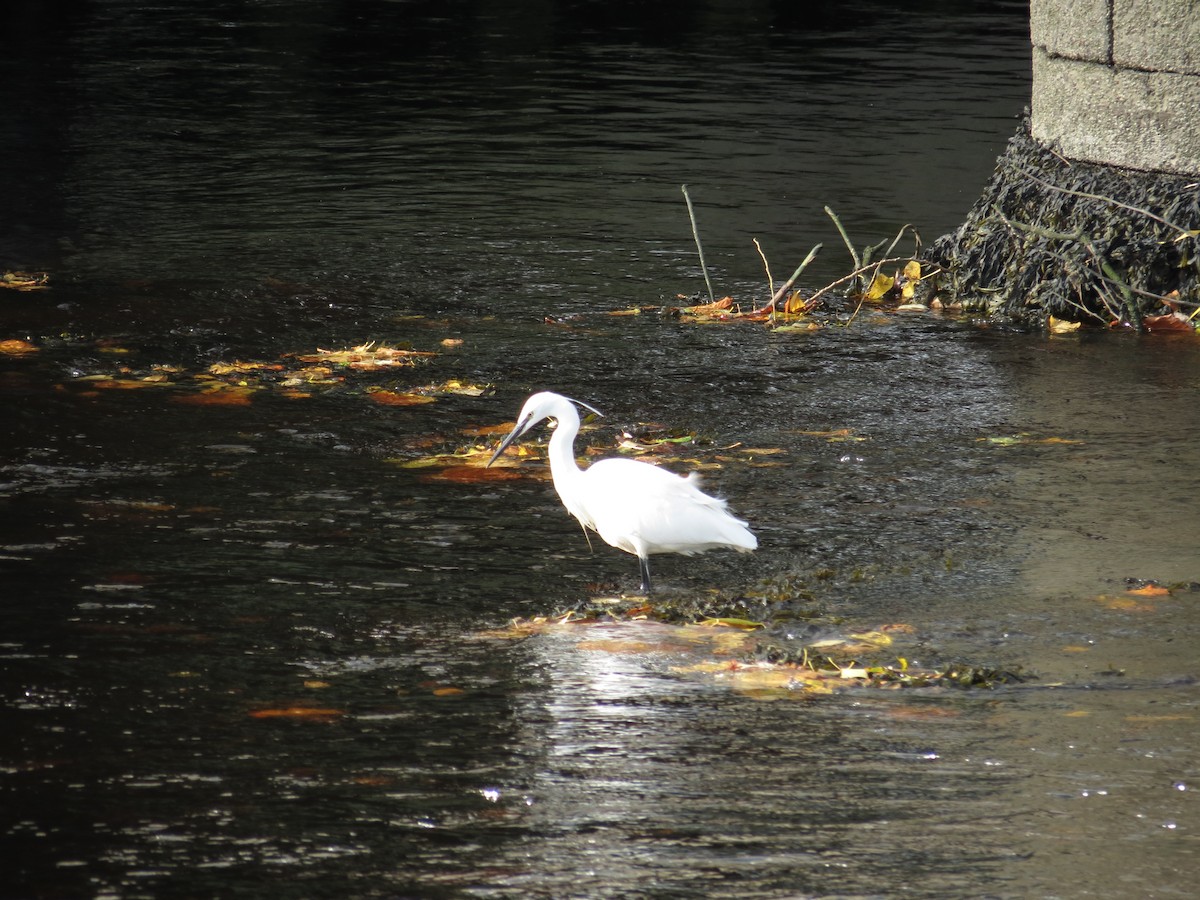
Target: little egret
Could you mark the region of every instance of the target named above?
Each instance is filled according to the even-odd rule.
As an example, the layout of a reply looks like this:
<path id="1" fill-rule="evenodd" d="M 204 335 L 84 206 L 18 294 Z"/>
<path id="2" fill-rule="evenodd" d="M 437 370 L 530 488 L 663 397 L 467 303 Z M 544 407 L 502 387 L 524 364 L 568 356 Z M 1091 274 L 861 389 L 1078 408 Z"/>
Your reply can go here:
<path id="1" fill-rule="evenodd" d="M 489 460 L 489 467 L 512 442 L 546 418 L 558 421 L 549 443 L 548 454 L 554 486 L 564 506 L 585 528 L 596 532 L 610 545 L 638 557 L 644 594 L 651 590 L 648 555 L 658 553 L 695 554 L 725 546 L 745 553 L 757 548 L 757 540 L 745 523 L 726 512 L 726 501 L 701 492 L 695 472 L 685 478 L 650 463 L 620 458 L 600 460 L 584 470 L 577 465 L 573 445 L 581 424 L 575 403 L 599 414 L 592 406 L 551 392 L 539 392 L 527 398 L 514 427 Z"/>

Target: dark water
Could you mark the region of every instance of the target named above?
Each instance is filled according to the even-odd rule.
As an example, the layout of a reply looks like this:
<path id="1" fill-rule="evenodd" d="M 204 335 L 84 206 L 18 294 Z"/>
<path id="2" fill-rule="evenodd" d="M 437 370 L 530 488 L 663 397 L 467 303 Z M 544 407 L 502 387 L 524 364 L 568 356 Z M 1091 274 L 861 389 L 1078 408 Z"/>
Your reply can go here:
<path id="1" fill-rule="evenodd" d="M 39 352 L 0 358 L 0 395 L 9 424 L 0 440 L 0 820 L 7 897 L 570 897 L 1190 896 L 1196 863 L 1197 561 L 1200 352 L 1192 341 L 1100 334 L 1046 338 L 926 316 L 872 316 L 807 335 L 604 313 L 703 290 L 679 185 L 690 184 L 718 291 L 745 299 L 766 293 L 755 236 L 782 280 L 817 240 L 826 244 L 809 284 L 841 276 L 848 259 L 821 205 L 833 205 L 860 245 L 891 236 L 911 221 L 927 240 L 957 224 L 983 185 L 1028 96 L 1027 20 L 1020 4 L 679 4 L 339 3 L 21 4 L 4 14 L 17 40 L 0 66 L 9 103 L 0 124 L 1 265 L 52 272 L 52 291 L 0 296 L 0 339 L 30 340 Z M 855 691 L 766 702 L 674 669 L 700 656 L 654 631 L 605 630 L 505 641 L 483 634 L 514 616 L 543 615 L 636 584 L 634 560 L 600 545 L 592 555 L 545 481 L 447 483 L 394 461 L 471 444 L 469 429 L 511 420 L 527 392 L 547 386 L 591 401 L 610 415 L 591 441 L 610 448 L 620 427 L 648 420 L 774 454 L 730 456 L 707 477 L 759 534 L 759 553 L 654 560 L 665 594 L 738 598 L 783 614 L 799 592 L 834 632 L 912 624 L 906 657 L 925 666 L 956 660 L 1037 671 L 1040 680 L 991 692 Z M 239 406 L 190 406 L 179 389 L 98 389 L 90 375 L 202 374 L 213 363 L 260 360 L 372 340 L 441 352 L 421 367 L 353 377 L 297 400 L 276 384 Z M 366 386 L 404 389 L 453 378 L 495 388 L 406 409 L 371 403 Z M 1128 577 L 1184 586 L 1165 599 L 1124 594 Z M 329 709 L 327 717 L 261 716 L 298 706 Z M 838 443 L 813 433 L 840 429 L 865 440 Z"/>

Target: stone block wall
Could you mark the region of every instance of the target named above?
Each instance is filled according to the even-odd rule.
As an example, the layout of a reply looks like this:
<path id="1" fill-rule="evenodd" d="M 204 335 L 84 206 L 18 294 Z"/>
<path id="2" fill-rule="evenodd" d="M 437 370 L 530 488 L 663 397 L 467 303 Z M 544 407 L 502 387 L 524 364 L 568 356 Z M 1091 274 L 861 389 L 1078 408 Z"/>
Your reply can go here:
<path id="1" fill-rule="evenodd" d="M 1066 157 L 1130 168 L 1185 174 L 1200 174 L 1200 0 L 1031 0 L 1031 35 L 1033 47 L 1032 136 Z"/>

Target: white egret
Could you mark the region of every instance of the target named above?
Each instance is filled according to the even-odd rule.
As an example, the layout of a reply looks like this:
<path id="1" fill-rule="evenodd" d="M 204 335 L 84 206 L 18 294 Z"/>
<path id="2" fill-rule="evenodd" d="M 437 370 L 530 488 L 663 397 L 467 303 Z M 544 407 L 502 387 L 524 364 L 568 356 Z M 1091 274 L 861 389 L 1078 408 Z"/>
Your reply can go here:
<path id="1" fill-rule="evenodd" d="M 745 523 L 726 512 L 726 501 L 701 492 L 695 472 L 685 478 L 646 462 L 617 458 L 601 460 L 582 470 L 577 465 L 573 445 L 581 424 L 575 403 L 599 414 L 593 407 L 551 392 L 540 392 L 528 397 L 512 431 L 502 442 L 486 465 L 490 466 L 508 446 L 544 419 L 555 419 L 558 424 L 549 442 L 548 453 L 554 486 L 564 506 L 585 528 L 596 532 L 610 545 L 638 557 L 644 594 L 651 590 L 648 555 L 658 553 L 696 554 L 715 548 L 731 548 L 745 553 L 757 548 L 757 540 Z"/>

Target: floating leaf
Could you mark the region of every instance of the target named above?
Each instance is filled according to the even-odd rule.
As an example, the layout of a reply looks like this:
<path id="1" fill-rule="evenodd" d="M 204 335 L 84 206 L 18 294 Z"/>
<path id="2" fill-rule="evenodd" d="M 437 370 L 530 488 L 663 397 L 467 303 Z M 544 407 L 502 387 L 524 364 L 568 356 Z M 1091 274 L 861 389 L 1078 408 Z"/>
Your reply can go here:
<path id="1" fill-rule="evenodd" d="M 416 389 L 419 393 L 450 394 L 464 396 L 477 397 L 482 395 L 491 389 L 491 385 L 476 385 L 455 379 L 451 379 L 439 384 L 424 386 Z"/>
<path id="2" fill-rule="evenodd" d="M 830 442 L 862 442 L 870 439 L 863 436 L 855 435 L 852 429 L 845 428 L 843 429 L 812 431 L 797 431 L 793 433 L 810 436 L 823 437 Z"/>
<path id="3" fill-rule="evenodd" d="M 887 275 L 882 272 L 877 272 L 870 286 L 863 298 L 869 302 L 877 302 L 891 291 L 895 283 L 895 279 L 891 276 Z"/>
<path id="4" fill-rule="evenodd" d="M 727 296 L 720 300 L 707 304 L 682 308 L 681 312 L 697 316 L 721 316 L 729 312 L 733 305 L 733 301 L 731 297 Z"/>
<path id="5" fill-rule="evenodd" d="M 373 401 L 382 405 L 393 406 L 417 406 L 436 402 L 436 397 L 406 392 L 394 392 L 381 389 L 368 389 L 368 397 Z"/>
<path id="6" fill-rule="evenodd" d="M 0 354 L 15 356 L 23 355 L 38 352 L 38 348 L 29 342 L 18 339 L 7 339 L 0 342 Z"/>
<path id="7" fill-rule="evenodd" d="M 318 348 L 315 353 L 302 355 L 297 357 L 301 362 L 330 364 L 365 370 L 414 365 L 421 359 L 436 356 L 435 352 L 407 350 L 369 342 L 346 350 L 327 350 Z"/>
<path id="8" fill-rule="evenodd" d="M 222 376 L 236 374 L 253 374 L 266 371 L 283 371 L 284 365 L 277 363 L 253 362 L 236 361 L 232 363 L 217 363 L 209 367 L 208 372 L 215 376 Z"/>
<path id="9" fill-rule="evenodd" d="M 481 466 L 461 465 L 446 467 L 419 477 L 422 482 L 448 482 L 462 484 L 501 481 L 521 479 L 525 476 L 511 468 L 495 467 L 487 468 Z"/>
<path id="10" fill-rule="evenodd" d="M 251 711 L 250 716 L 257 719 L 270 719 L 274 718 L 327 721 L 344 716 L 344 711 L 332 708 L 322 708 L 299 706 L 263 709 Z"/>
<path id="11" fill-rule="evenodd" d="M 1064 444 L 1068 445 L 1083 444 L 1081 440 L 1056 437 L 1037 438 L 1027 433 L 1020 433 L 1016 435 L 1004 436 L 992 436 L 977 438 L 977 442 L 985 442 L 998 446 L 1010 446 L 1032 444 Z"/>
<path id="12" fill-rule="evenodd" d="M 1179 331 L 1192 333 L 1196 331 L 1196 327 L 1187 316 L 1181 313 L 1175 312 L 1165 315 L 1143 317 L 1142 322 L 1143 326 L 1149 331 Z"/>
<path id="13" fill-rule="evenodd" d="M 1147 584 L 1139 588 L 1129 589 L 1125 592 L 1131 595 L 1147 597 L 1156 597 L 1169 596 L 1171 592 L 1169 589 L 1156 584 Z"/>
<path id="14" fill-rule="evenodd" d="M 0 288 L 6 288 L 21 291 L 34 291 L 48 288 L 49 275 L 45 273 L 31 273 L 15 271 L 11 271 L 0 274 Z"/>
<path id="15" fill-rule="evenodd" d="M 911 260 L 906 265 L 899 280 L 901 284 L 901 295 L 902 304 L 898 309 L 902 311 L 907 310 L 924 310 L 928 308 L 923 304 L 912 302 L 917 285 L 920 281 L 921 275 L 921 264 L 915 260 Z"/>
<path id="16" fill-rule="evenodd" d="M 722 627 L 746 630 L 754 630 L 766 627 L 764 623 L 741 618 L 727 617 L 718 617 L 714 618 L 705 618 L 696 624 L 707 627 Z"/>
<path id="17" fill-rule="evenodd" d="M 793 291 L 788 297 L 783 307 L 784 314 L 795 315 L 802 314 L 808 310 L 807 302 L 799 291 Z"/>
<path id="18" fill-rule="evenodd" d="M 125 378 L 101 375 L 97 376 L 85 376 L 75 380 L 86 382 L 92 387 L 103 390 L 134 390 L 168 386 L 172 386 L 170 381 L 161 376 L 150 376 L 143 378 Z"/>
<path id="19" fill-rule="evenodd" d="M 1073 333 L 1081 328 L 1081 322 L 1072 322 L 1049 316 L 1047 319 L 1047 326 L 1049 331 L 1053 334 Z"/>

